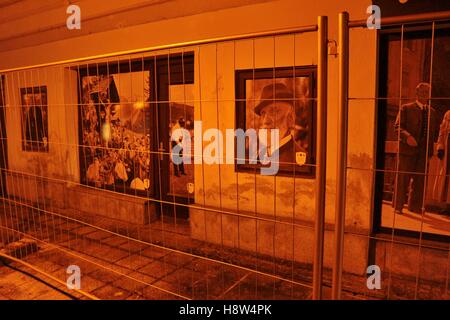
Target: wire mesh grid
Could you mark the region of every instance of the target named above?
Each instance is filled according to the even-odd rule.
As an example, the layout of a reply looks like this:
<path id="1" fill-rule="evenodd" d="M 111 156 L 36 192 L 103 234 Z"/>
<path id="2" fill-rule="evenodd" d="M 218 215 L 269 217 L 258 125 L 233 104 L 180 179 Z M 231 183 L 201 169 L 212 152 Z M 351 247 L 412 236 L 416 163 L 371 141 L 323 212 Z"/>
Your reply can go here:
<path id="1" fill-rule="evenodd" d="M 449 241 L 449 213 L 448 188 L 445 184 L 449 181 L 446 142 L 448 135 L 447 123 L 449 106 L 446 87 L 448 75 L 443 59 L 448 59 L 448 21 L 431 21 L 416 21 L 384 27 L 380 30 L 377 46 L 362 48 L 359 44 L 365 32 L 356 24 L 349 29 L 350 55 L 349 61 L 348 136 L 347 189 L 348 201 L 353 201 L 350 192 L 354 191 L 355 177 L 363 177 L 372 188 L 372 198 L 367 208 L 371 213 L 371 228 L 359 236 L 366 238 L 370 244 L 369 263 L 380 267 L 383 282 L 380 296 L 387 299 L 448 299 Z M 359 76 L 358 71 L 366 62 L 356 61 L 355 56 L 377 55 L 378 65 L 367 65 L 366 82 L 351 81 Z M 346 219 L 358 220 L 358 213 L 346 210 Z M 361 121 L 376 123 L 375 127 L 361 127 Z M 352 227 L 346 224 L 345 234 L 352 233 Z M 350 281 L 344 274 L 343 283 Z"/>
<path id="2" fill-rule="evenodd" d="M 66 283 L 68 265 L 78 265 L 82 272 L 82 286 L 75 296 L 80 298 L 133 299 L 311 299 L 314 221 L 315 167 L 314 154 L 317 46 L 315 32 L 302 32 L 196 45 L 9 72 L 2 79 L 2 174 L 1 255 L 22 262 L 61 283 Z M 399 170 L 398 151 L 389 149 L 389 117 L 396 117 L 401 107 L 416 100 L 415 93 L 402 79 L 411 75 L 420 58 L 414 55 L 414 43 L 405 45 L 405 34 L 429 51 L 428 62 L 421 61 L 429 70 L 419 82 L 431 83 L 430 101 L 449 99 L 432 91 L 445 81 L 432 75 L 445 66 L 434 62 L 437 30 L 446 30 L 442 23 L 430 23 L 418 31 L 429 33 L 421 38 L 405 24 L 381 38 L 390 49 L 379 53 L 390 59 L 378 76 L 390 89 L 366 96 L 367 92 L 383 85 L 377 80 L 366 85 L 352 80 L 361 74 L 360 62 L 350 59 L 349 138 L 347 202 L 344 255 L 344 265 L 343 298 L 354 299 L 448 298 L 449 247 L 446 209 L 428 205 L 428 182 L 441 174 Z M 194 137 L 210 129 L 225 133 L 226 129 L 263 129 L 259 105 L 274 101 L 280 84 L 293 92 L 283 102 L 294 107 L 294 119 L 288 135 L 299 149 L 292 149 L 291 159 L 279 162 L 279 175 L 261 176 L 260 167 L 234 155 L 232 164 L 225 162 L 229 150 L 222 144 L 208 156 L 217 161 L 210 165 L 204 151 L 211 142 L 203 139 L 188 152 L 193 163 L 173 164 L 171 150 L 178 143 L 171 133 L 178 129 L 186 129 Z M 403 208 L 404 214 L 395 213 L 392 204 L 401 172 L 424 176 L 421 212 L 414 214 Z M 382 272 L 383 290 L 369 290 L 366 285 L 365 267 L 370 264 L 380 265 Z M 351 57 L 362 50 L 358 30 L 350 31 Z M 331 281 L 330 264 L 325 257 L 323 290 L 327 298 Z M 285 114 L 279 109 L 272 113 L 272 126 L 282 129 Z M 331 242 L 333 216 L 327 216 L 325 255 L 330 253 L 327 243 Z M 412 62 L 403 69 L 406 49 Z M 430 168 L 430 158 L 437 164 L 435 155 L 425 160 L 424 168 Z M 426 134 L 430 134 L 431 111 L 428 115 Z M 389 109 L 389 100 L 396 101 L 396 109 Z M 195 121 L 201 121 L 203 127 L 196 132 Z M 367 145 L 361 148 L 361 136 L 368 139 Z"/>
<path id="3" fill-rule="evenodd" d="M 82 272 L 80 296 L 88 297 L 130 299 L 309 299 L 311 294 L 311 271 L 307 264 L 295 262 L 297 234 L 314 231 L 312 225 L 298 219 L 302 209 L 296 205 L 296 191 L 284 196 L 288 203 L 286 207 L 275 195 L 289 186 L 295 187 L 304 174 L 296 171 L 300 166 L 292 160 L 280 162 L 285 168 L 282 176 L 260 177 L 260 166 L 235 167 L 234 161 L 249 159 L 231 158 L 231 164 L 219 159 L 211 166 L 204 152 L 207 142 L 202 138 L 200 148 L 194 145 L 190 157 L 195 163 L 175 165 L 171 159 L 174 142 L 170 134 L 177 128 L 185 128 L 195 135 L 194 122 L 201 122 L 204 129 L 217 129 L 225 134 L 226 129 L 234 129 L 234 106 L 241 102 L 252 105 L 275 101 L 275 96 L 261 97 L 262 86 L 274 88 L 277 83 L 295 92 L 291 97 L 283 97 L 283 102 L 290 106 L 292 124 L 284 138 L 301 140 L 310 153 L 313 149 L 307 143 L 313 134 L 314 123 L 299 117 L 299 111 L 313 113 L 316 98 L 314 94 L 314 65 L 306 64 L 307 71 L 297 69 L 305 61 L 309 62 L 315 51 L 299 53 L 299 38 L 313 41 L 315 32 L 268 36 L 96 59 L 80 63 L 65 64 L 8 72 L 2 80 L 3 106 L 6 130 L 2 138 L 5 164 L 2 168 L 2 236 L 3 256 L 14 256 L 65 284 L 67 277 L 66 268 L 71 265 L 79 266 Z M 246 91 L 234 93 L 234 71 L 250 69 L 251 76 L 245 79 Z M 244 128 L 259 128 L 257 116 L 253 116 Z M 224 155 L 225 147 L 221 145 L 209 158 Z M 280 126 L 279 113 L 272 113 L 274 125 Z M 308 136 L 301 139 L 294 136 L 294 130 Z M 300 168 L 315 167 L 311 161 Z M 290 236 L 279 239 L 283 232 L 289 232 Z M 271 201 L 263 199 L 271 192 Z M 11 252 L 18 245 L 18 252 Z"/>

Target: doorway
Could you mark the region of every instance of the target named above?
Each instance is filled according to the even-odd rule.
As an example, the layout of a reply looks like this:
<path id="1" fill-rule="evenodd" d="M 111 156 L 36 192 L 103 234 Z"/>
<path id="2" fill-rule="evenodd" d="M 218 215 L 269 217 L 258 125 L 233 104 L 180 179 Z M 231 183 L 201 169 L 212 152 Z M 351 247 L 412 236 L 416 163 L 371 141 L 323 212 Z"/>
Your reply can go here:
<path id="1" fill-rule="evenodd" d="M 163 213 L 175 218 L 188 219 L 189 215 L 188 205 L 194 202 L 194 164 L 181 162 L 176 164 L 172 161 L 171 151 L 178 144 L 177 155 L 183 156 L 183 152 L 190 154 L 193 160 L 193 149 L 189 151 L 182 148 L 183 137 L 175 134 L 177 129 L 184 129 L 188 131 L 193 139 L 194 119 L 194 53 L 184 53 L 170 55 L 156 58 L 156 76 L 155 87 L 156 106 L 157 131 L 155 134 L 157 138 L 159 156 L 157 166 L 160 176 L 160 196 Z"/>

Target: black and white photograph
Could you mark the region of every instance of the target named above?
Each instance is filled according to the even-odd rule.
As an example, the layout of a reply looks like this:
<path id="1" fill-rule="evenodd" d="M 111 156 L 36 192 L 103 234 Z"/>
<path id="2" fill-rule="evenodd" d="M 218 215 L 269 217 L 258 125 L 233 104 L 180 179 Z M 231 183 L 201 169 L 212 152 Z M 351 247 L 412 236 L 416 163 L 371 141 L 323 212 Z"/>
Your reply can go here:
<path id="1" fill-rule="evenodd" d="M 194 84 L 179 84 L 177 85 L 170 85 L 169 90 L 170 101 L 169 110 L 169 115 L 170 145 L 172 149 L 177 145 L 181 148 L 178 155 L 181 160 L 183 157 L 183 136 L 176 137 L 172 135 L 177 129 L 184 129 L 188 131 L 191 141 L 194 141 Z M 192 187 L 194 180 L 194 145 L 192 142 L 190 152 L 191 158 L 190 164 L 183 161 L 179 164 L 175 164 L 170 156 L 171 164 L 169 170 L 169 193 L 172 195 L 190 197 L 193 192 Z"/>
<path id="2" fill-rule="evenodd" d="M 450 44 L 449 29 L 439 27 L 432 38 L 432 31 L 429 26 L 415 31 L 405 28 L 402 39 L 400 32 L 384 34 L 382 40 L 382 48 L 387 52 L 385 72 L 380 80 L 381 94 L 387 98 L 379 101 L 380 114 L 383 130 L 379 132 L 379 149 L 384 148 L 384 157 L 379 160 L 378 167 L 386 171 L 378 174 L 378 179 L 382 179 L 383 187 L 380 199 L 381 203 L 381 227 L 386 229 L 391 228 L 394 220 L 397 228 L 410 232 L 424 232 L 432 234 L 450 234 L 449 143 L 450 102 L 447 97 L 450 90 L 450 70 L 448 62 L 450 55 Z"/>
<path id="3" fill-rule="evenodd" d="M 25 151 L 48 152 L 48 117 L 47 94 L 47 86 L 42 86 L 38 87 L 20 88 L 21 98 L 21 112 L 22 144 L 22 149 Z"/>
<path id="4" fill-rule="evenodd" d="M 236 95 L 236 120 L 237 128 L 245 130 L 254 129 L 258 135 L 259 129 L 279 129 L 278 151 L 279 163 L 279 174 L 293 174 L 314 176 L 314 132 L 315 128 L 314 123 L 315 90 L 314 83 L 315 68 L 294 68 L 284 68 L 236 71 L 237 90 Z M 254 170 L 255 165 L 249 164 L 249 139 L 246 139 L 246 164 L 237 164 L 238 170 Z M 269 140 L 267 147 L 271 148 Z M 271 134 L 268 133 L 268 141 Z"/>
<path id="5" fill-rule="evenodd" d="M 97 187 L 118 188 L 134 191 L 147 191 L 151 185 L 150 171 L 151 167 L 150 154 L 150 129 L 146 123 L 149 111 L 150 87 L 150 72 L 146 70 L 122 73 L 92 75 L 85 75 L 80 79 L 82 103 L 80 107 L 80 116 L 82 144 L 80 162 L 83 169 L 83 180 Z"/>

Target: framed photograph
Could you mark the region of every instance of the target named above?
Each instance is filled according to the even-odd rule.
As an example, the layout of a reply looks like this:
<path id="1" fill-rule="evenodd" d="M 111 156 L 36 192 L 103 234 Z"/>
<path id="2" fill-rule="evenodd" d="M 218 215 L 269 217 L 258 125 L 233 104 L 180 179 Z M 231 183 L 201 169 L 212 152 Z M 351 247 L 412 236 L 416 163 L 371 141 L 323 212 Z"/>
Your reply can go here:
<path id="1" fill-rule="evenodd" d="M 138 60 L 119 63 L 89 66 L 79 70 L 79 89 L 80 105 L 79 110 L 80 158 L 81 183 L 122 192 L 147 194 L 153 191 L 151 172 L 152 162 L 150 158 L 150 95 L 150 83 L 151 79 L 150 62 Z"/>
<path id="2" fill-rule="evenodd" d="M 194 139 L 194 104 L 193 102 L 195 98 L 194 93 L 194 84 L 174 84 L 169 86 L 170 97 L 171 101 L 169 107 L 169 117 L 170 145 L 172 149 L 176 145 L 181 145 L 182 137 L 176 138 L 171 136 L 173 131 L 182 128 L 189 132 L 191 139 Z M 180 164 L 173 163 L 171 156 L 170 159 L 171 164 L 169 168 L 169 195 L 180 196 L 188 198 L 193 196 L 193 192 L 190 192 L 189 187 L 194 185 L 194 146 L 192 143 L 190 152 L 191 156 L 191 160 L 190 164 L 181 162 Z M 182 148 L 178 156 L 183 157 L 184 150 Z"/>
<path id="3" fill-rule="evenodd" d="M 277 175 L 315 178 L 315 128 L 316 66 L 307 67 L 285 67 L 279 68 L 240 70 L 236 71 L 236 129 L 242 129 L 245 133 L 249 129 L 254 129 L 259 137 L 259 129 L 278 129 L 279 134 L 278 149 L 279 166 Z M 264 165 L 258 160 L 256 164 L 249 157 L 249 139 L 246 139 L 245 164 L 240 161 L 235 161 L 237 171 L 247 171 L 252 172 Z M 258 141 L 258 147 L 262 142 Z"/>
<path id="4" fill-rule="evenodd" d="M 42 86 L 38 87 L 20 88 L 21 100 L 21 120 L 22 142 L 22 149 L 25 151 L 48 152 L 48 117 L 47 94 L 47 90 L 46 86 Z"/>
<path id="5" fill-rule="evenodd" d="M 380 33 L 380 62 L 377 110 L 377 157 L 375 217 L 374 231 L 392 234 L 394 227 L 396 234 L 404 236 L 423 237 L 430 240 L 449 239 L 450 235 L 449 215 L 450 211 L 450 151 L 450 105 L 447 96 L 450 89 L 448 78 L 450 68 L 448 64 L 450 33 L 448 27 L 436 28 L 433 34 L 429 25 L 419 27 L 387 29 Z"/>

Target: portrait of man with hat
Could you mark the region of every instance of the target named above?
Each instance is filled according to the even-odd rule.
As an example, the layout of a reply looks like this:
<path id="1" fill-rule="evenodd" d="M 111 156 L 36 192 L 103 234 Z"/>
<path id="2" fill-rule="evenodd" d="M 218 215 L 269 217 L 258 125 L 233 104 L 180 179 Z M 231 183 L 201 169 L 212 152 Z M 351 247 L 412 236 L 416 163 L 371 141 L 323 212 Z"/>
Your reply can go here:
<path id="1" fill-rule="evenodd" d="M 296 102 L 293 88 L 291 90 L 287 85 L 282 82 L 275 82 L 271 81 L 272 83 L 266 85 L 262 88 L 259 100 L 254 108 L 254 112 L 258 117 L 259 122 L 258 129 L 279 129 L 279 142 L 278 146 L 279 156 L 280 168 L 290 168 L 293 164 L 297 164 L 301 165 L 307 161 L 307 150 L 299 143 L 295 140 L 296 116 Z M 267 148 L 269 153 L 272 153 L 276 150 L 271 150 L 269 140 Z"/>

